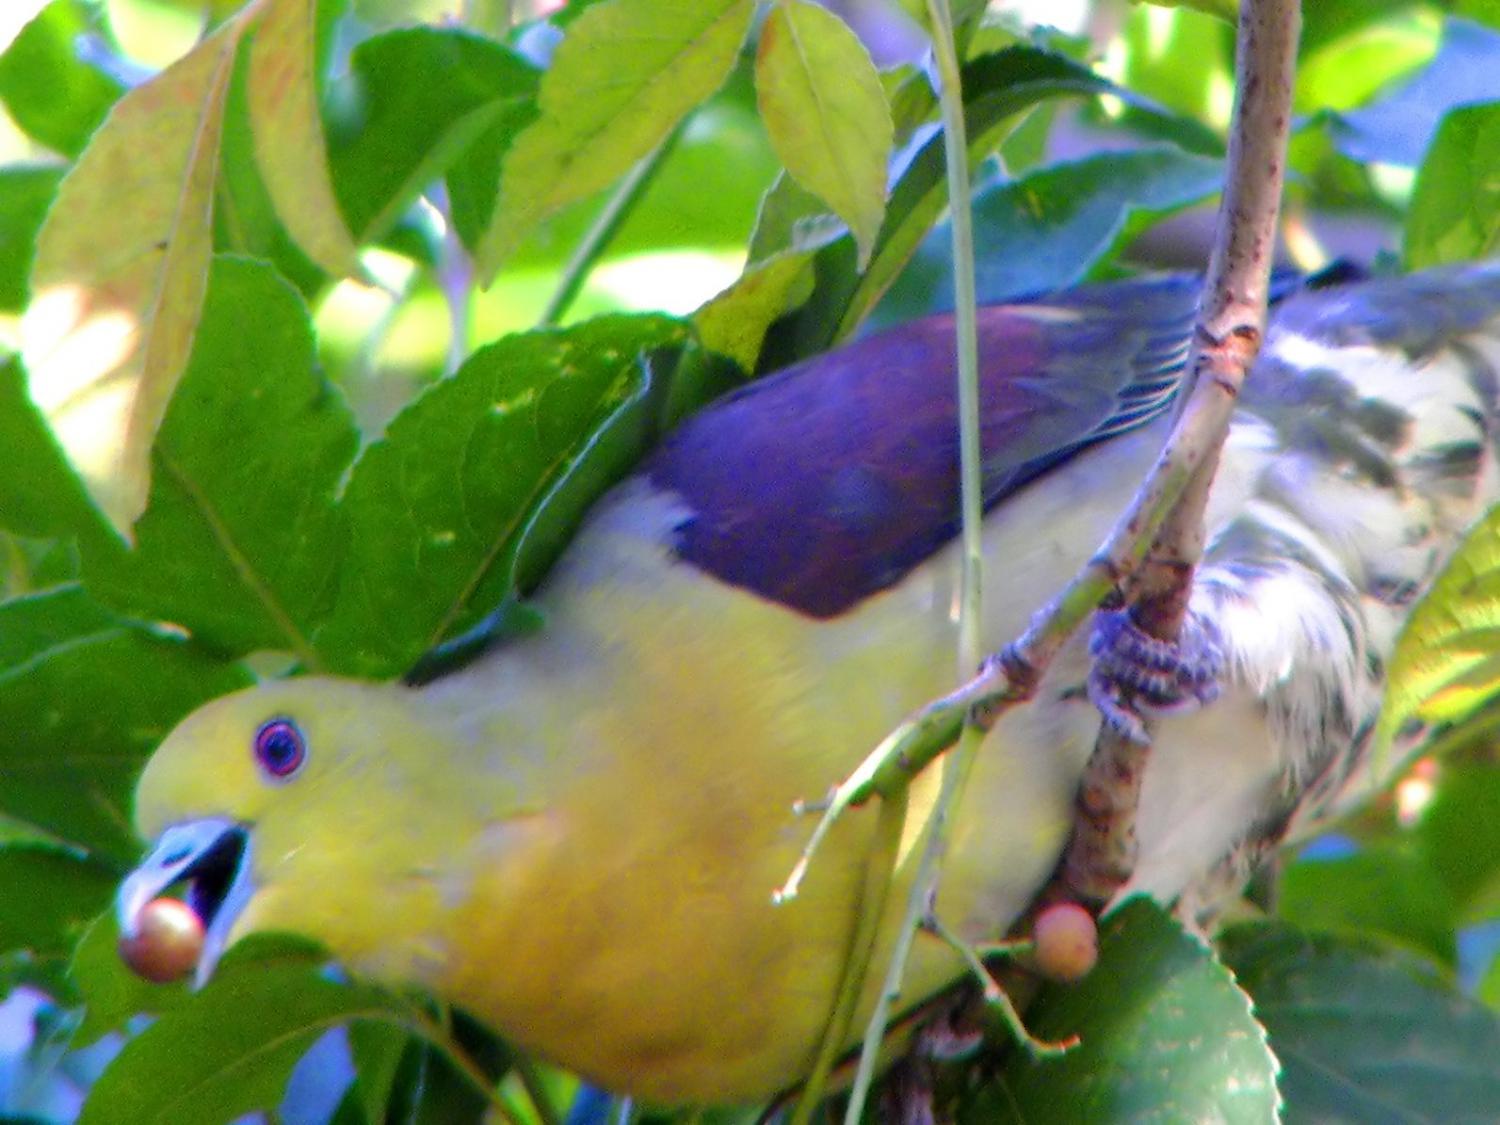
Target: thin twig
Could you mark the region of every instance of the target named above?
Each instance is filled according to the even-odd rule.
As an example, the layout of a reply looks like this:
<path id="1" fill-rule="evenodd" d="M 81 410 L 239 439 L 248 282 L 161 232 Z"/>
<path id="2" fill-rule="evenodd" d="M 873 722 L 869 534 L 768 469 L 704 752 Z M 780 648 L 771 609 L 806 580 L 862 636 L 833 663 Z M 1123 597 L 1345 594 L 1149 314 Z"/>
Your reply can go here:
<path id="1" fill-rule="evenodd" d="M 671 133 L 629 171 L 617 186 L 566 263 L 557 286 L 538 319 L 538 326 L 552 326 L 559 323 L 578 294 L 597 260 L 623 224 L 634 205 L 649 185 L 680 131 L 680 127 Z"/>
<path id="2" fill-rule="evenodd" d="M 821 1039 L 813 1067 L 799 1094 L 789 1125 L 807 1125 L 822 1099 L 828 1079 L 848 1039 L 861 998 L 892 882 L 907 810 L 907 791 L 902 790 L 880 804 L 874 836 L 866 863 L 864 887 L 857 908 L 856 925 L 845 960 L 835 1004 Z"/>
<path id="3" fill-rule="evenodd" d="M 930 911 L 950 815 L 965 785 L 983 735 L 975 726 L 967 725 L 960 734 L 958 749 L 943 772 L 938 795 L 930 814 L 927 841 L 920 854 L 908 898 L 907 910 L 897 931 L 880 992 L 866 1026 L 857 1068 L 846 1108 L 845 1125 L 858 1125 L 874 1080 L 881 1044 L 890 1021 L 892 1006 L 900 994 L 900 986 L 913 943 L 920 929 L 919 923 Z M 916 917 L 912 917 L 912 903 L 919 903 Z"/>

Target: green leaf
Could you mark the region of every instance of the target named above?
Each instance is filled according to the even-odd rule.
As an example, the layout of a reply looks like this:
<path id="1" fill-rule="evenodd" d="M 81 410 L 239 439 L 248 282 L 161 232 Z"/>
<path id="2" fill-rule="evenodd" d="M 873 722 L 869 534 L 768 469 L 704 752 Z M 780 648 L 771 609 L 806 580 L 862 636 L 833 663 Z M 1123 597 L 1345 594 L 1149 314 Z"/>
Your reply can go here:
<path id="1" fill-rule="evenodd" d="M 1053 1039 L 1077 1033 L 1083 1042 L 1058 1060 L 1036 1062 L 1018 1052 L 1012 1062 L 989 1084 L 961 1120 L 975 1123 L 1055 1121 L 1172 1121 L 1267 1122 L 1277 1119 L 1276 1063 L 1244 993 L 1210 951 L 1149 900 L 1136 897 L 1114 912 L 1101 926 L 1100 962 L 1086 978 L 1074 986 L 1049 986 L 1025 1015 L 1032 1034 Z"/>
<path id="2" fill-rule="evenodd" d="M 340 108 L 328 128 L 328 150 L 335 190 L 343 213 L 357 240 L 366 241 L 384 232 L 429 182 L 445 173 L 472 144 L 482 148 L 468 172 L 454 174 L 461 202 L 454 205 L 463 216 L 461 230 L 475 227 L 474 212 L 484 206 L 481 170 L 485 160 L 496 161 L 517 129 L 532 116 L 538 74 L 529 63 L 498 44 L 459 29 L 407 28 L 376 36 L 360 44 L 352 54 L 350 78 L 331 92 Z"/>
<path id="3" fill-rule="evenodd" d="M 72 586 L 0 604 L 0 709 L 0 812 L 76 845 L 112 858 L 132 859 L 139 847 L 129 822 L 129 797 L 136 775 L 153 748 L 182 717 L 205 701 L 245 685 L 249 679 L 239 667 L 212 661 L 179 642 L 152 637 L 118 624 Z"/>
<path id="4" fill-rule="evenodd" d="M 0 59 L 0 95 L 16 124 L 32 138 L 66 156 L 76 157 L 124 90 L 119 82 L 83 60 L 78 48 L 82 37 L 103 35 L 95 8 L 81 0 L 55 0 L 25 26 Z"/>
<path id="5" fill-rule="evenodd" d="M 0 914 L 0 953 L 23 953 L 25 979 L 43 983 L 56 992 L 62 988 L 63 972 L 78 936 L 90 921 L 110 900 L 119 874 L 118 869 L 69 850 L 39 843 L 8 843 L 0 846 L 0 902 L 7 904 Z"/>
<path id="6" fill-rule="evenodd" d="M 1232 25 L 1237 22 L 1241 0 L 1150 0 L 1156 7 L 1189 9 L 1209 16 Z"/>
<path id="7" fill-rule="evenodd" d="M 784 0 L 773 8 L 762 28 L 757 59 L 756 80 L 761 114 L 775 149 L 792 177 L 822 198 L 848 225 L 858 245 L 861 268 L 868 262 L 884 213 L 888 163 L 892 148 L 894 127 L 880 79 L 861 41 L 837 15 L 805 0 Z"/>
<path id="8" fill-rule="evenodd" d="M 1293 110 L 1300 115 L 1320 110 L 1349 111 L 1367 103 L 1379 92 L 1431 61 L 1439 46 L 1442 24 L 1423 13 L 1412 12 L 1405 15 L 1393 14 L 1381 22 L 1364 24 L 1310 52 L 1304 51 L 1298 66 Z"/>
<path id="9" fill-rule="evenodd" d="M 649 380 L 638 359 L 642 352 L 682 342 L 686 332 L 668 318 L 615 316 L 571 327 L 511 336 L 474 353 L 452 377 L 437 384 L 404 410 L 358 461 L 341 507 L 350 528 L 349 554 L 338 604 L 318 643 L 340 669 L 378 677 L 406 670 L 420 654 L 534 584 L 592 500 L 634 463 L 650 433 Z"/>
<path id="10" fill-rule="evenodd" d="M 1484 258 L 1494 253 L 1500 244 L 1500 178 L 1493 173 L 1500 164 L 1500 100 L 1451 110 L 1443 120 L 1419 169 L 1405 228 L 1403 252 L 1407 269 L 1418 269 L 1445 262 Z"/>
<path id="11" fill-rule="evenodd" d="M 126 967 L 118 952 L 119 932 L 113 910 L 108 910 L 93 921 L 83 934 L 73 953 L 68 972 L 82 1005 L 83 1018 L 74 1034 L 73 1047 L 85 1047 L 111 1032 L 125 1030 L 128 1020 L 139 1014 L 159 1014 L 189 1003 L 193 995 L 189 983 L 156 984 L 144 980 Z"/>
<path id="12" fill-rule="evenodd" d="M 1414 834 L 1416 845 L 1456 905 L 1461 923 L 1482 923 L 1500 916 L 1500 815 L 1500 765 L 1493 762 L 1444 763 L 1434 800 L 1423 812 Z"/>
<path id="13" fill-rule="evenodd" d="M 1488 970 L 1480 982 L 1476 992 L 1477 998 L 1496 1011 L 1500 1011 L 1500 957 L 1496 957 L 1492 961 Z"/>
<path id="14" fill-rule="evenodd" d="M 340 554 L 340 534 L 333 497 L 356 449 L 357 435 L 343 400 L 316 371 L 309 317 L 296 292 L 267 265 L 221 258 L 215 264 L 193 354 L 158 438 L 150 505 L 138 524 L 134 551 L 85 551 L 85 579 L 95 597 L 128 613 L 177 624 L 223 652 L 234 655 L 258 649 L 288 650 L 316 665 L 309 637 L 332 601 Z"/>
<path id="15" fill-rule="evenodd" d="M 1182 6 L 1167 14 L 1147 4 L 1133 5 L 1122 31 L 1125 64 L 1120 84 L 1140 96 L 1221 132 L 1227 124 L 1232 88 L 1231 70 L 1234 47 L 1233 20 L 1227 25 L 1214 17 Z M 1127 112 L 1125 122 L 1135 125 L 1135 115 Z"/>
<path id="16" fill-rule="evenodd" d="M 1303 860 L 1287 866 L 1279 885 L 1277 914 L 1304 930 L 1383 935 L 1452 967 L 1457 957 L 1454 899 L 1425 858 L 1392 845 L 1372 845 L 1352 855 L 1326 860 Z"/>
<path id="17" fill-rule="evenodd" d="M 799 312 L 777 328 L 767 346 L 778 365 L 826 350 L 853 333 L 902 270 L 947 205 L 946 162 L 941 135 L 935 135 L 920 147 L 893 189 L 872 261 L 863 274 L 856 269 L 856 252 L 851 236 L 830 237 L 817 198 L 799 188 L 793 193 L 778 184 L 768 196 L 751 248 L 752 263 L 783 251 L 823 244 L 817 258 L 818 287 Z M 1012 47 L 967 63 L 962 76 L 971 159 L 977 164 L 1003 140 L 1022 115 L 1038 104 L 1054 97 L 1118 92 L 1115 86 L 1066 56 L 1030 47 Z"/>
<path id="18" fill-rule="evenodd" d="M 1259 924 L 1233 928 L 1221 938 L 1222 956 L 1251 996 L 1283 1066 L 1282 1089 L 1292 1120 L 1368 1125 L 1419 1121 L 1450 1122 L 1490 1120 L 1500 1100 L 1500 1023 L 1495 1013 L 1463 997 L 1431 966 L 1417 957 L 1331 937 L 1307 936 L 1287 926 Z"/>
<path id="19" fill-rule="evenodd" d="M 357 1078 L 349 1094 L 358 1101 L 366 1122 L 377 1123 L 401 1119 L 388 1112 L 401 1064 L 413 1040 L 411 1034 L 401 1027 L 382 1023 L 362 1022 L 349 1027 L 349 1042 Z"/>
<path id="20" fill-rule="evenodd" d="M 223 964 L 214 980 L 189 1002 L 161 1014 L 144 1032 L 129 1041 L 95 1084 L 79 1118 L 80 1125 L 172 1125 L 189 1120 L 198 1125 L 217 1125 L 253 1111 L 278 1107 L 290 1069 L 316 1039 L 331 1028 L 359 1019 L 411 1025 L 411 1008 L 389 995 L 369 987 L 336 983 L 322 972 L 322 957 L 284 953 L 278 957 L 246 963 L 244 959 Z"/>
<path id="21" fill-rule="evenodd" d="M 12 165 L 0 169 L 0 310 L 19 313 L 25 306 L 29 297 L 28 281 L 37 235 L 62 175 L 62 168 Z"/>
<path id="22" fill-rule="evenodd" d="M 482 1125 L 490 1120 L 488 1099 L 455 1069 L 445 1052 L 430 1042 L 408 1036 L 391 1088 L 385 1117 L 371 1120 L 399 1121 L 406 1125 Z M 454 1013 L 453 1038 L 497 1083 L 510 1065 L 510 1055 L 493 1035 L 459 1013 Z"/>
<path id="23" fill-rule="evenodd" d="M 607 0 L 588 9 L 569 26 L 538 91 L 541 117 L 521 133 L 504 157 L 499 207 L 475 254 L 479 276 L 488 280 L 534 226 L 563 207 L 603 189 L 659 144 L 683 117 L 721 85 L 730 71 L 755 9 L 754 0 Z"/>
<path id="24" fill-rule="evenodd" d="M 1454 13 L 1495 28 L 1500 28 L 1500 0 L 1457 0 L 1453 8 Z"/>
<path id="25" fill-rule="evenodd" d="M 1093 266 L 1153 221 L 1212 196 L 1222 185 L 1222 163 L 1163 145 L 1102 153 L 1073 162 L 1047 166 L 1018 179 L 1002 182 L 982 191 L 974 200 L 976 285 L 981 301 L 992 302 L 1064 288 L 1084 280 Z M 950 242 L 945 225 L 929 234 L 912 263 L 895 283 L 876 316 L 876 323 L 890 323 L 953 307 Z"/>
<path id="26" fill-rule="evenodd" d="M 766 331 L 778 318 L 804 302 L 811 293 L 814 282 L 812 274 L 813 251 L 790 251 L 750 266 L 733 285 L 699 308 L 692 316 L 702 346 L 732 359 L 747 373 L 754 373 Z"/>
<path id="27" fill-rule="evenodd" d="M 0 474 L 0 526 L 22 535 L 43 538 L 60 538 L 80 534 L 112 537 L 56 441 L 44 418 L 31 402 L 19 358 L 12 357 L 0 366 L 0 448 L 5 449 L 9 470 Z"/>
<path id="28" fill-rule="evenodd" d="M 1412 720 L 1459 722 L 1494 696 L 1500 677 L 1500 508 L 1496 508 L 1475 526 L 1404 625 L 1388 668 L 1386 691 L 1377 732 L 1377 753 L 1390 747 L 1401 730 Z"/>

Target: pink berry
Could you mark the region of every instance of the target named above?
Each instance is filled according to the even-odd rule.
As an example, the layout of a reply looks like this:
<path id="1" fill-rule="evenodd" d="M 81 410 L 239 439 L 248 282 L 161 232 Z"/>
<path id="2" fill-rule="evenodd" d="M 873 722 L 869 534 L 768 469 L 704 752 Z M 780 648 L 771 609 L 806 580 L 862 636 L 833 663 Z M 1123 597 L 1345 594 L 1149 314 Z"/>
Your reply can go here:
<path id="1" fill-rule="evenodd" d="M 1047 978 L 1070 983 L 1080 979 L 1093 968 L 1098 958 L 1098 934 L 1096 922 L 1086 909 L 1076 903 L 1056 903 L 1040 911 L 1033 928 L 1034 956 L 1037 968 Z"/>

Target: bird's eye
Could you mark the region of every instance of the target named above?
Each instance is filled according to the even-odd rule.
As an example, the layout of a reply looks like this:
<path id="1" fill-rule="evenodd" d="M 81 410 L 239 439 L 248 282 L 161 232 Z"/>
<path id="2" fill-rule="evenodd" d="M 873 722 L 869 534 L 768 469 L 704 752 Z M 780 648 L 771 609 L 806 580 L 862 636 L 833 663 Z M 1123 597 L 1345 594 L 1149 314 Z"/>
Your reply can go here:
<path id="1" fill-rule="evenodd" d="M 256 733 L 254 741 L 254 754 L 261 767 L 274 778 L 286 779 L 296 772 L 306 759 L 306 743 L 298 727 L 290 720 L 277 717 L 262 724 Z"/>

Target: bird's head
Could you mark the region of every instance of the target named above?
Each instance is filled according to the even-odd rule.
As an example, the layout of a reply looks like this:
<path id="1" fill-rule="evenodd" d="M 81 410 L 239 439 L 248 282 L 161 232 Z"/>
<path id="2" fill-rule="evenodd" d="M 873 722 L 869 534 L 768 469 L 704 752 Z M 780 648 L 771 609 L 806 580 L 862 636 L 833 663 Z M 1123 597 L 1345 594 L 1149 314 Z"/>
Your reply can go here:
<path id="1" fill-rule="evenodd" d="M 214 701 L 190 715 L 166 738 L 146 767 L 136 792 L 136 827 L 152 848 L 119 889 L 116 912 L 124 939 L 137 936 L 146 906 L 175 884 L 187 884 L 186 901 L 203 928 L 203 948 L 195 966 L 198 983 L 207 979 L 227 945 L 254 930 L 292 930 L 317 938 L 342 957 L 358 961 L 378 911 L 387 930 L 406 922 L 415 931 L 424 924 L 432 888 L 419 877 L 455 840 L 441 810 L 453 813 L 454 734 L 413 691 L 399 687 L 318 677 L 267 683 Z"/>

